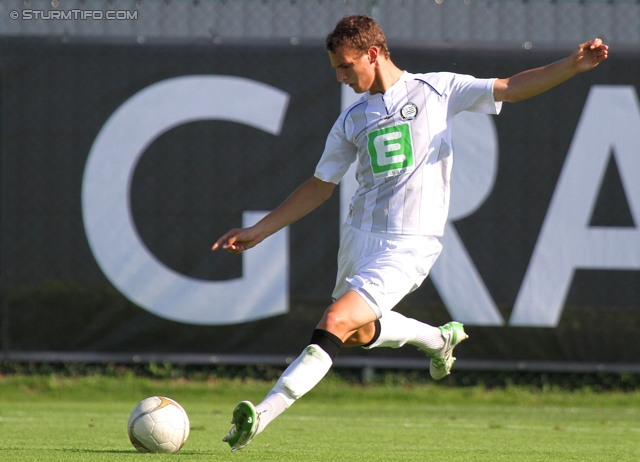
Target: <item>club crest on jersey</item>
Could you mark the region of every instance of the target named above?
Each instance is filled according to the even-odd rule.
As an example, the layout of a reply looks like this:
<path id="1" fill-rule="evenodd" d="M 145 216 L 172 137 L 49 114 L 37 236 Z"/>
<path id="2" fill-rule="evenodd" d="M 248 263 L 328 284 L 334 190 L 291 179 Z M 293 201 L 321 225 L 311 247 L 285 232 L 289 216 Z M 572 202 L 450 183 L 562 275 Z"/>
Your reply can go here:
<path id="1" fill-rule="evenodd" d="M 418 109 L 417 105 L 411 102 L 410 102 L 405 105 L 404 105 L 400 111 L 400 114 L 403 120 L 412 120 L 416 118 L 418 114 Z"/>

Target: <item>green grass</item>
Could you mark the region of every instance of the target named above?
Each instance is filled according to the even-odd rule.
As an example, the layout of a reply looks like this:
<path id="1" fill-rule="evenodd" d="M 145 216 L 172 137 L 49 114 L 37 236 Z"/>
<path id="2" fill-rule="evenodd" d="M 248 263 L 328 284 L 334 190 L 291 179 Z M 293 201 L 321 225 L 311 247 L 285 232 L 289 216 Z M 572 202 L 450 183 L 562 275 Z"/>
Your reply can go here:
<path id="1" fill-rule="evenodd" d="M 0 461 L 158 461 L 162 460 L 185 461 L 425 461 L 636 461 L 640 452 L 640 393 L 547 390 L 543 392 L 519 387 L 488 391 L 481 387 L 451 388 L 429 384 L 379 384 L 363 387 L 330 377 L 275 421 L 244 450 L 234 454 L 219 440 L 228 432 L 231 409 L 241 399 L 260 400 L 270 387 L 267 382 L 230 380 L 156 380 L 125 375 L 118 377 L 91 376 L 71 378 L 15 375 L 0 378 Z M 190 414 L 192 432 L 186 446 L 176 455 L 137 454 L 129 442 L 125 431 L 128 414 L 138 401 L 153 394 L 167 395 L 179 401 Z"/>

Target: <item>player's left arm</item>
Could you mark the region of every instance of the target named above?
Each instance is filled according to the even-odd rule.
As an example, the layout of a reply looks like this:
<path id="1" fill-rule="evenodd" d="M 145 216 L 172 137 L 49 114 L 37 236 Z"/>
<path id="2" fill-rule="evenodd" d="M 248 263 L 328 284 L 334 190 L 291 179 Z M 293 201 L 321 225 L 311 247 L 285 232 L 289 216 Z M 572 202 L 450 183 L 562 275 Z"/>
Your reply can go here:
<path id="1" fill-rule="evenodd" d="M 548 65 L 538 68 L 525 71 L 508 78 L 495 80 L 493 89 L 495 101 L 517 102 L 537 95 L 553 87 L 578 74 L 592 69 L 597 66 L 608 57 L 608 47 L 600 38 L 580 44 L 572 54 L 566 58 Z"/>

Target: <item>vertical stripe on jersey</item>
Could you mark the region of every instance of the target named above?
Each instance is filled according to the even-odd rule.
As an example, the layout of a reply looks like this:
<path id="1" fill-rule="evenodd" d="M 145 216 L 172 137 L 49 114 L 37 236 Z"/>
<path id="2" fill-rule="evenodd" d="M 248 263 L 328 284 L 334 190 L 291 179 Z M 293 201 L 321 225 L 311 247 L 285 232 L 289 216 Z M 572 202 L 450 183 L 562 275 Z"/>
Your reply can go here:
<path id="1" fill-rule="evenodd" d="M 357 138 L 360 134 L 364 134 L 366 140 L 366 131 L 367 123 L 366 110 L 371 103 L 367 102 L 355 108 L 350 114 L 351 120 L 353 124 L 353 138 Z M 356 195 L 353 201 L 353 209 L 350 223 L 357 228 L 362 229 L 362 223 L 365 207 L 365 198 L 362 192 L 361 185 L 356 192 Z M 359 155 L 357 160 L 360 164 L 357 171 L 364 178 L 358 178 L 359 184 L 373 184 L 373 174 L 368 164 L 369 160 L 366 156 Z M 359 145 L 359 154 L 362 149 Z"/>
<path id="2" fill-rule="evenodd" d="M 372 215 L 372 230 L 379 232 L 386 232 L 388 225 L 388 220 L 390 212 L 398 207 L 398 202 L 400 198 L 398 192 L 394 192 L 399 176 L 388 177 L 383 180 L 385 184 L 376 188 L 378 192 L 376 198 L 375 204 Z M 400 206 L 402 206 L 402 202 L 400 202 Z"/>
<path id="3" fill-rule="evenodd" d="M 368 194 L 375 192 L 375 202 L 371 199 L 373 206 L 371 209 L 371 228 L 368 230 L 379 232 L 386 232 L 388 227 L 388 221 L 389 213 L 392 208 L 390 201 L 392 197 L 398 177 L 388 177 L 378 180 L 380 184 Z M 392 95 L 387 95 L 386 101 L 383 94 L 382 100 L 386 113 L 389 114 L 393 108 L 393 102 Z M 377 128 L 382 128 L 388 125 L 385 119 L 379 119 Z"/>
<path id="4" fill-rule="evenodd" d="M 414 154 L 416 162 L 416 168 L 409 178 L 408 183 L 405 187 L 403 216 L 402 223 L 402 232 L 419 234 L 422 230 L 420 228 L 421 222 L 424 181 L 424 177 L 421 173 L 424 169 L 417 166 L 425 164 L 428 151 L 428 143 L 423 142 L 415 145 L 415 150 Z M 413 102 L 421 109 L 411 128 L 416 140 L 430 140 L 430 133 L 425 88 L 421 81 L 415 80 L 406 82 L 408 100 Z"/>

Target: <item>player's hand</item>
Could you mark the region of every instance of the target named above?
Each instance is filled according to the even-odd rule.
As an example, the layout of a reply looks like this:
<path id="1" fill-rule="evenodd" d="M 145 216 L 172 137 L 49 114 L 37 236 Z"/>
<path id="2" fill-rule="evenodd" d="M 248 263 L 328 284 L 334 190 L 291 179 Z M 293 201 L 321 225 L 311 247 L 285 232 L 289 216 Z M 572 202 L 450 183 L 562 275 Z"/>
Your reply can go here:
<path id="1" fill-rule="evenodd" d="M 579 73 L 592 69 L 598 65 L 604 60 L 608 58 L 608 53 L 609 47 L 599 38 L 592 39 L 593 40 L 580 44 L 574 52 L 572 56 Z"/>
<path id="2" fill-rule="evenodd" d="M 221 237 L 218 240 L 212 247 L 212 251 L 215 251 L 221 248 L 233 253 L 239 254 L 257 245 L 261 240 L 252 226 L 248 228 L 234 229 L 229 231 Z"/>

